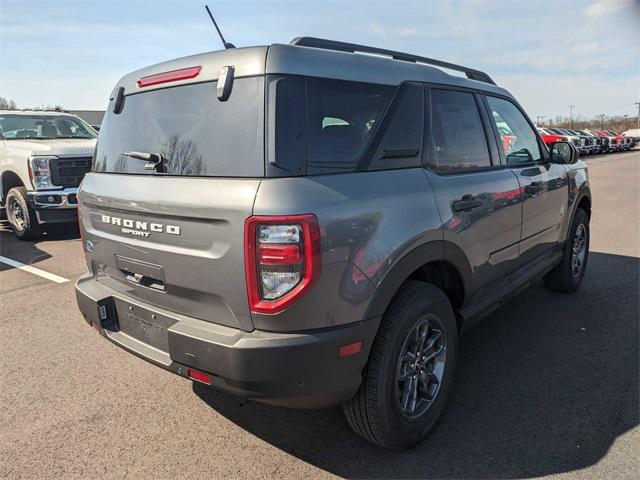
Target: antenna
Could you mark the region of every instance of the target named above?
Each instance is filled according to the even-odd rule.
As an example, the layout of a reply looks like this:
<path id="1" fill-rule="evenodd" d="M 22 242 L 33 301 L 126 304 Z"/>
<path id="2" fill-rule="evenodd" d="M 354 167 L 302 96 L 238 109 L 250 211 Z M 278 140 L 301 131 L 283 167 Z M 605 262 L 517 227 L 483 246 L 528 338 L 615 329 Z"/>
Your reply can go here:
<path id="1" fill-rule="evenodd" d="M 218 26 L 208 6 L 209 5 L 205 5 L 205 8 L 217 32 L 220 37 L 222 42 L 225 49 L 234 48 L 236 47 L 231 43 L 226 42 L 223 36 L 221 31 Z"/>

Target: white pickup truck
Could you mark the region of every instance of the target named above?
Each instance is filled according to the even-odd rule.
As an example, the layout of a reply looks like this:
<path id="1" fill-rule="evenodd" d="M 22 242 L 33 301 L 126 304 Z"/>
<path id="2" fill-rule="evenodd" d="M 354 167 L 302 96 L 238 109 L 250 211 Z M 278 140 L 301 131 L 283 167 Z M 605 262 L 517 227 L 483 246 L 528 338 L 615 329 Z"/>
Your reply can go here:
<path id="1" fill-rule="evenodd" d="M 78 117 L 65 112 L 55 111 L 0 111 L 0 205 L 4 205 L 7 219 L 17 237 L 24 240 L 37 238 L 42 232 L 44 224 L 77 222 L 77 188 L 85 175 L 91 168 L 92 157 L 96 142 L 97 134 L 94 129 Z"/>

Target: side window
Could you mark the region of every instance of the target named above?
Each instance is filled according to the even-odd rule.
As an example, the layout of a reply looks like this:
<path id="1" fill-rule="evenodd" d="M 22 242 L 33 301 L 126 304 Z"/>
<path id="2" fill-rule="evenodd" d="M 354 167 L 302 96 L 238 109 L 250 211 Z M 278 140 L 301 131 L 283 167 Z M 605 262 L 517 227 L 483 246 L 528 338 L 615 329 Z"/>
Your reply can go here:
<path id="1" fill-rule="evenodd" d="M 510 101 L 494 97 L 487 96 L 487 99 L 491 113 L 492 119 L 499 132 L 501 140 L 500 144 L 504 152 L 507 164 L 509 166 L 541 161 L 542 157 L 536 134 L 519 109 Z"/>
<path id="2" fill-rule="evenodd" d="M 422 139 L 424 128 L 424 87 L 410 84 L 401 87 L 382 126 L 381 138 L 378 144 L 368 169 L 373 170 L 415 167 L 421 165 L 421 155 Z"/>
<path id="3" fill-rule="evenodd" d="M 433 167 L 444 172 L 465 169 L 485 168 L 491 166 L 491 161 L 484 129 L 474 96 L 470 93 L 450 90 L 431 89 L 433 150 L 430 161 Z"/>
<path id="4" fill-rule="evenodd" d="M 396 87 L 353 82 L 313 78 L 307 78 L 307 98 L 308 112 L 307 119 L 308 139 L 307 174 L 316 174 L 351 171 L 356 165 L 361 156 L 375 125 L 382 115 Z"/>

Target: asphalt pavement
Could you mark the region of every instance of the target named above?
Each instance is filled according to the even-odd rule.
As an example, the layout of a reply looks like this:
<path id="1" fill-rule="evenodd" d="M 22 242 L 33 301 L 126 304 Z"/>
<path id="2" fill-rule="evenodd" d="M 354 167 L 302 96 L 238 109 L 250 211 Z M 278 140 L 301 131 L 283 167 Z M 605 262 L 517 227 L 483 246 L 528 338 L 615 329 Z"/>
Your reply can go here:
<path id="1" fill-rule="evenodd" d="M 38 270 L 26 271 L 0 262 L 0 478 L 317 478 L 333 476 L 360 478 L 522 478 L 544 476 L 563 478 L 640 478 L 639 358 L 640 208 L 640 151 L 587 158 L 593 194 L 591 252 L 586 277 L 580 291 L 569 295 L 552 293 L 538 283 L 485 320 L 461 340 L 456 385 L 447 410 L 426 442 L 406 453 L 387 452 L 369 444 L 351 432 L 338 408 L 315 411 L 300 411 L 271 407 L 209 390 L 157 368 L 115 347 L 86 325 L 76 307 L 73 283 L 86 269 L 77 232 L 53 231 L 36 243 L 16 241 L 5 222 L 0 222 L 0 256 Z M 56 282 L 37 273 L 55 274 Z"/>

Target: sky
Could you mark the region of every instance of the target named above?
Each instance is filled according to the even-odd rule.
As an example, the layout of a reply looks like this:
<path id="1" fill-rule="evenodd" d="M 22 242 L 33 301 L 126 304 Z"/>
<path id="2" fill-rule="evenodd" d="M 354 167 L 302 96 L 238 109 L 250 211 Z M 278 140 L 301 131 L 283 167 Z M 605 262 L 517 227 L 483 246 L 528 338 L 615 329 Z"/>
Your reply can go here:
<path id="1" fill-rule="evenodd" d="M 547 118 L 569 114 L 569 105 L 575 105 L 572 115 L 590 118 L 599 114 L 636 116 L 635 102 L 640 101 L 640 0 L 554 0 L 376 1 L 230 1 L 208 0 L 227 40 L 238 46 L 286 43 L 296 36 L 316 36 L 398 50 L 452 62 L 485 71 L 499 84 L 512 92 L 534 120 L 541 114 Z M 126 1 L 0 0 L 0 96 L 15 100 L 19 107 L 61 105 L 68 109 L 105 109 L 108 95 L 119 78 L 132 70 L 181 56 L 220 49 L 220 42 L 204 10 L 204 1 Z"/>

